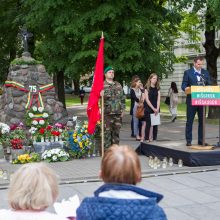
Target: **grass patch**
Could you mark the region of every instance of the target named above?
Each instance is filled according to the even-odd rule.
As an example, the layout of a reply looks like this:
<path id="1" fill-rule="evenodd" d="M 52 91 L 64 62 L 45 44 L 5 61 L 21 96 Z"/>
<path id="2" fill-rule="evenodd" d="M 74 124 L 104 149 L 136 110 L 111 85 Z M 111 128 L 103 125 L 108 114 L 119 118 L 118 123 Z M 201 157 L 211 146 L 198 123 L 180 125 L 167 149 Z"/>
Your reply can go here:
<path id="1" fill-rule="evenodd" d="M 186 113 L 186 104 L 184 103 L 180 103 L 182 104 L 178 104 L 178 114 L 180 115 L 184 115 L 185 117 Z M 161 102 L 160 107 L 161 114 L 162 113 L 170 114 L 169 110 L 169 106 L 167 105 L 163 102 Z M 130 99 L 126 99 L 126 111 L 130 111 L 130 105 L 131 101 Z"/>
<path id="2" fill-rule="evenodd" d="M 76 95 L 68 94 L 65 95 L 66 106 L 69 107 L 73 106 L 74 105 L 79 105 L 81 104 L 80 99 L 80 97 Z M 84 104 L 88 102 L 88 94 L 86 94 L 84 98 Z"/>
<path id="3" fill-rule="evenodd" d="M 79 96 L 75 95 L 66 94 L 65 96 L 66 100 L 66 106 L 69 107 L 76 105 L 80 105 L 80 100 Z M 182 104 L 178 104 L 178 115 L 177 113 L 178 120 L 184 119 L 185 121 L 186 117 L 186 104 L 184 103 L 180 103 Z M 161 113 L 166 114 L 162 117 L 165 117 L 170 118 L 171 116 L 169 111 L 169 107 L 163 102 L 162 101 L 160 107 Z M 218 125 L 219 121 L 218 119 L 206 119 L 206 123 L 216 125 Z M 126 111 L 129 112 L 130 110 L 130 105 L 131 101 L 130 99 L 126 99 Z M 87 104 L 89 96 L 89 94 L 86 94 L 84 98 L 84 104 Z M 197 117 L 195 117 L 195 120 L 197 120 Z"/>

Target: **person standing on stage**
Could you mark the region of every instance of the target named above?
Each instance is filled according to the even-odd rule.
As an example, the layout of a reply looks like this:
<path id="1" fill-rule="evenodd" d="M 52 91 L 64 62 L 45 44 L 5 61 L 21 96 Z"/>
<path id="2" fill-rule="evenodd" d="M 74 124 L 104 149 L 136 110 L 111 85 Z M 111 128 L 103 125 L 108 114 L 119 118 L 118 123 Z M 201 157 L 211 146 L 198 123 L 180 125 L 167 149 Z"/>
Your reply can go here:
<path id="1" fill-rule="evenodd" d="M 132 99 L 131 95 L 132 97 L 132 87 L 130 87 L 130 95 L 131 99 L 130 108 L 131 122 L 131 137 L 136 137 L 134 134 L 134 129 L 133 114 L 133 110 L 135 102 L 135 101 L 136 100 Z M 138 75 L 134 75 L 133 77 L 132 75 L 131 86 L 133 83 L 136 79 L 140 79 Z"/>
<path id="2" fill-rule="evenodd" d="M 123 116 L 125 108 L 125 98 L 121 84 L 118 82 L 114 81 L 114 71 L 112 67 L 109 66 L 105 68 L 104 72 L 105 76 L 104 87 L 104 134 L 104 145 L 105 149 L 106 149 L 113 144 L 119 144 L 119 136 L 121 125 L 121 120 Z"/>
<path id="3" fill-rule="evenodd" d="M 156 115 L 159 113 L 160 109 L 160 85 L 158 77 L 156 73 L 152 73 L 149 77 L 146 85 L 145 86 L 145 97 L 146 103 L 145 110 L 146 130 L 146 135 L 145 137 L 148 143 L 154 140 L 157 140 L 158 127 L 157 125 L 151 126 L 151 121 L 150 114 L 154 113 Z"/>
<path id="4" fill-rule="evenodd" d="M 196 112 L 198 115 L 198 144 L 202 146 L 203 138 L 203 107 L 201 106 L 192 106 L 191 101 L 191 94 L 187 94 L 191 86 L 196 86 L 201 85 L 201 86 L 205 85 L 209 85 L 211 84 L 209 72 L 202 68 L 203 62 L 203 57 L 197 57 L 195 58 L 194 59 L 194 66 L 190 69 L 189 69 L 184 72 L 182 84 L 181 88 L 187 95 L 186 98 L 187 110 L 186 115 L 187 119 L 186 123 L 185 134 L 186 142 L 186 146 L 191 146 L 192 138 L 192 128 L 194 119 Z"/>
<path id="5" fill-rule="evenodd" d="M 131 88 L 131 93 L 130 91 L 131 97 L 131 101 L 133 104 L 133 109 L 130 110 L 130 114 L 132 113 L 133 124 L 134 134 L 136 138 L 137 141 L 140 141 L 144 139 L 144 135 L 140 137 L 140 129 L 138 128 L 142 127 L 138 125 L 141 123 L 142 125 L 142 122 L 136 117 L 137 107 L 139 102 L 144 100 L 144 94 L 141 88 L 142 88 L 142 84 L 140 79 L 138 78 L 136 78 L 136 79 L 132 81 Z"/>

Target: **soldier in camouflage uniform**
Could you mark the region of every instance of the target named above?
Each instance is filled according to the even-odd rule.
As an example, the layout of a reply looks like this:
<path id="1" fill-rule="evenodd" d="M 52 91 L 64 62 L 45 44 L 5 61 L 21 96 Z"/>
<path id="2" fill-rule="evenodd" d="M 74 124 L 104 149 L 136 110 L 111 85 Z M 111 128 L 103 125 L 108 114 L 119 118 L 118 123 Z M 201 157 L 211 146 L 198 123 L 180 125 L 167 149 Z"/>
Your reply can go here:
<path id="1" fill-rule="evenodd" d="M 104 131 L 105 129 L 104 145 L 105 149 L 112 145 L 113 144 L 119 144 L 119 136 L 121 125 L 121 120 L 123 116 L 123 112 L 125 109 L 125 98 L 121 84 L 113 80 L 114 78 L 114 72 L 113 68 L 109 66 L 105 69 L 104 74 L 105 72 L 104 91 Z"/>

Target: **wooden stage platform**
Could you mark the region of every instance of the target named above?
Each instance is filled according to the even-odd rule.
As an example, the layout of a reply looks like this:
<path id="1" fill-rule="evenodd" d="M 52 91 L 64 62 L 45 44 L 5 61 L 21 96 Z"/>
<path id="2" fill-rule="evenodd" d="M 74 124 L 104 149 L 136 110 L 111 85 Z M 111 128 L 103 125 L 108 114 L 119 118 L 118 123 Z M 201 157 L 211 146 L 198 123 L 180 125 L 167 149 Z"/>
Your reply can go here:
<path id="1" fill-rule="evenodd" d="M 140 154 L 148 156 L 156 156 L 161 159 L 165 157 L 169 158 L 172 157 L 175 164 L 176 163 L 177 163 L 179 159 L 182 159 L 185 166 L 205 166 L 220 165 L 220 148 L 215 148 L 214 146 L 212 150 L 198 149 L 193 149 L 189 147 L 185 146 L 185 142 L 181 141 L 161 141 L 146 143 L 145 142 L 140 144 L 136 150 L 137 153 Z"/>

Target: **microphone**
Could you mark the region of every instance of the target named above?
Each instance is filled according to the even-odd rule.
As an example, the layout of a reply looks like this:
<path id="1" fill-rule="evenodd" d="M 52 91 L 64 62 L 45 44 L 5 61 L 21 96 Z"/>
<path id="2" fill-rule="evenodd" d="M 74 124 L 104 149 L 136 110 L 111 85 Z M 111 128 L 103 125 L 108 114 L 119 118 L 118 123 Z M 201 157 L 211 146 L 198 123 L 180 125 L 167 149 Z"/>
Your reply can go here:
<path id="1" fill-rule="evenodd" d="M 206 80 L 205 75 L 201 73 L 200 76 L 200 78 L 202 79 L 204 86 L 206 82 Z"/>

